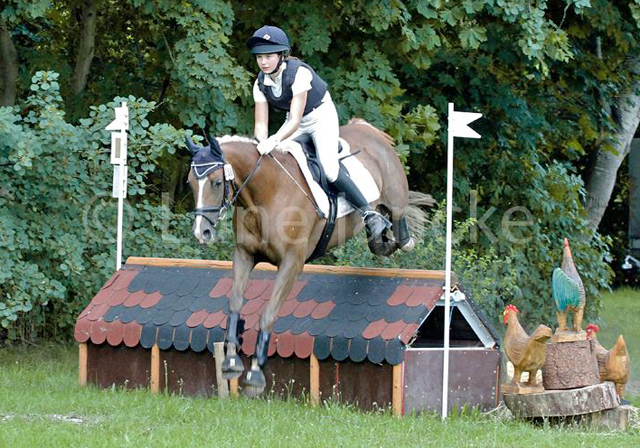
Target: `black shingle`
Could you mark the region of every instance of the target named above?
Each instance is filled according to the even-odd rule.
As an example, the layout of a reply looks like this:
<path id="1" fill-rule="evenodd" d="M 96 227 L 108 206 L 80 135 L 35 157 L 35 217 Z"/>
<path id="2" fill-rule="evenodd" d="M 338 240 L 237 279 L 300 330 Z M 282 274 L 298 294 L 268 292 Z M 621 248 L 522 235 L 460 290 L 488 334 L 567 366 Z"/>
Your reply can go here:
<path id="1" fill-rule="evenodd" d="M 173 343 L 173 327 L 168 326 L 164 325 L 164 326 L 159 327 L 158 333 L 157 344 L 161 350 L 166 350 L 172 347 Z"/>
<path id="2" fill-rule="evenodd" d="M 348 349 L 349 340 L 342 337 L 337 337 L 333 339 L 331 348 L 331 352 L 332 358 L 338 361 L 342 361 L 347 358 L 349 350 Z"/>
<path id="3" fill-rule="evenodd" d="M 353 314 L 357 314 L 357 308 L 352 306 L 347 303 L 339 304 L 330 312 L 328 317 L 332 320 L 347 320 L 349 316 Z"/>
<path id="4" fill-rule="evenodd" d="M 311 336 L 316 336 L 320 334 L 324 333 L 331 323 L 330 319 L 325 318 L 323 319 L 318 319 L 313 322 L 309 327 L 308 332 Z"/>
<path id="5" fill-rule="evenodd" d="M 357 362 L 361 362 L 366 358 L 366 354 L 368 342 L 369 341 L 360 336 L 357 336 L 351 339 L 349 349 L 349 356 L 352 361 Z"/>
<path id="6" fill-rule="evenodd" d="M 405 307 L 406 311 L 403 316 L 402 320 L 407 323 L 419 323 L 431 312 L 425 307 L 419 306 L 417 307 Z"/>
<path id="7" fill-rule="evenodd" d="M 177 303 L 179 301 L 180 297 L 174 294 L 170 294 L 170 295 L 163 296 L 157 303 L 154 307 L 157 310 L 164 310 L 172 308 L 176 302 Z"/>
<path id="8" fill-rule="evenodd" d="M 384 361 L 386 353 L 386 341 L 385 341 L 379 337 L 377 337 L 370 340 L 367 351 L 367 356 L 370 361 L 374 363 L 381 363 Z"/>
<path id="9" fill-rule="evenodd" d="M 167 309 L 163 310 L 159 310 L 152 320 L 152 323 L 159 326 L 163 326 L 164 324 L 168 323 L 171 318 L 174 314 L 175 312 L 171 309 Z"/>
<path id="10" fill-rule="evenodd" d="M 212 288 L 214 287 L 218 280 L 218 278 L 212 278 L 209 274 L 205 277 L 201 278 L 196 288 L 192 292 L 191 294 L 194 298 L 207 297 Z"/>
<path id="11" fill-rule="evenodd" d="M 127 288 L 128 292 L 133 292 L 144 289 L 148 277 L 144 268 L 132 279 Z"/>
<path id="12" fill-rule="evenodd" d="M 212 299 L 210 299 L 209 304 L 204 308 L 208 313 L 212 314 L 218 311 L 223 310 L 228 315 L 228 300 L 224 295 L 223 297 Z"/>
<path id="13" fill-rule="evenodd" d="M 297 335 L 307 331 L 311 323 L 315 322 L 314 321 L 310 316 L 306 316 L 306 317 L 298 319 L 297 319 L 293 325 L 290 330 L 292 334 Z"/>
<path id="14" fill-rule="evenodd" d="M 287 316 L 278 318 L 272 330 L 276 333 L 282 333 L 286 331 L 291 329 L 297 320 L 292 314 Z"/>
<path id="15" fill-rule="evenodd" d="M 142 325 L 144 325 L 152 321 L 152 320 L 158 312 L 153 308 L 148 308 L 146 309 L 142 309 L 141 311 L 136 318 L 136 322 L 137 322 Z"/>
<path id="16" fill-rule="evenodd" d="M 200 279 L 199 277 L 190 276 L 184 278 L 174 294 L 180 296 L 184 296 L 188 295 L 197 288 L 199 283 Z"/>
<path id="17" fill-rule="evenodd" d="M 208 334 L 207 347 L 211 353 L 214 353 L 214 342 L 220 342 L 224 341 L 225 334 L 225 330 L 218 326 L 208 330 Z"/>
<path id="18" fill-rule="evenodd" d="M 396 306 L 386 306 L 378 308 L 380 312 L 379 314 L 380 318 L 390 323 L 399 321 L 404 319 L 408 312 L 410 307 L 408 307 L 405 305 L 398 305 Z M 414 309 L 413 312 L 419 315 L 419 310 Z"/>
<path id="19" fill-rule="evenodd" d="M 188 309 L 192 304 L 194 302 L 198 299 L 197 298 L 190 296 L 181 296 L 172 306 L 171 308 L 175 311 L 180 311 Z"/>
<path id="20" fill-rule="evenodd" d="M 125 324 L 133 321 L 137 319 L 137 317 L 141 314 L 142 310 L 142 308 L 138 306 L 127 308 L 126 306 L 125 309 L 121 315 L 120 316 L 120 320 Z"/>
<path id="21" fill-rule="evenodd" d="M 122 305 L 116 305 L 118 306 L 112 307 L 104 314 L 103 320 L 107 322 L 113 322 L 114 320 L 119 319 L 121 315 L 125 312 L 126 308 Z"/>
<path id="22" fill-rule="evenodd" d="M 339 335 L 343 335 L 349 326 L 350 326 L 351 322 L 347 320 L 341 320 L 339 321 L 332 321 L 330 326 L 325 330 L 324 334 L 329 337 L 335 337 Z"/>
<path id="23" fill-rule="evenodd" d="M 330 356 L 330 346 L 331 342 L 329 338 L 323 335 L 320 335 L 314 338 L 314 354 L 318 360 L 323 360 Z"/>
<path id="24" fill-rule="evenodd" d="M 362 333 L 366 328 L 369 324 L 369 322 L 365 320 L 361 320 L 356 322 L 351 322 L 351 320 L 342 335 L 347 338 L 353 338 L 362 335 Z"/>
<path id="25" fill-rule="evenodd" d="M 204 295 L 206 296 L 199 297 L 194 300 L 189 307 L 189 311 L 196 312 L 206 308 L 207 306 L 211 304 L 214 299 L 211 299 L 208 295 Z"/>
<path id="26" fill-rule="evenodd" d="M 184 325 L 192 313 L 188 310 L 176 311 L 169 321 L 169 325 L 175 327 L 177 327 L 181 325 Z"/>
<path id="27" fill-rule="evenodd" d="M 150 349 L 156 342 L 156 334 L 158 329 L 159 328 L 152 324 L 148 324 L 143 326 L 140 337 L 140 345 L 146 349 Z"/>
<path id="28" fill-rule="evenodd" d="M 191 335 L 191 340 L 190 344 L 191 348 L 194 352 L 201 352 L 206 349 L 207 345 L 207 332 L 205 328 L 201 325 L 192 328 Z"/>
<path id="29" fill-rule="evenodd" d="M 321 300 L 317 300 L 319 297 L 324 295 L 323 284 L 320 282 L 311 282 L 313 283 L 308 283 L 305 286 L 297 296 L 296 298 L 299 302 L 303 302 L 311 300 L 318 302 Z"/>
<path id="30" fill-rule="evenodd" d="M 175 328 L 174 338 L 173 345 L 177 351 L 184 351 L 189 348 L 189 338 L 191 329 L 184 324 Z"/>
<path id="31" fill-rule="evenodd" d="M 385 358 L 388 363 L 394 365 L 399 364 L 404 361 L 404 356 L 405 346 L 399 338 L 396 338 L 391 340 L 387 341 L 386 352 Z"/>

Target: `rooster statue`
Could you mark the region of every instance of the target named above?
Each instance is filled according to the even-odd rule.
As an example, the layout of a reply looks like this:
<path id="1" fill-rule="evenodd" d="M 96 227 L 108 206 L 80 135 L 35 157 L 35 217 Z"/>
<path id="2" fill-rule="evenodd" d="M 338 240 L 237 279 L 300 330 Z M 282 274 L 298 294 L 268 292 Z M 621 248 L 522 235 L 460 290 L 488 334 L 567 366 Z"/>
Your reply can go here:
<path id="1" fill-rule="evenodd" d="M 555 334 L 564 333 L 568 331 L 567 322 L 567 315 L 569 311 L 574 313 L 573 320 L 572 331 L 581 335 L 581 339 L 584 340 L 586 336 L 582 330 L 582 324 L 584 308 L 586 300 L 586 296 L 584 286 L 575 266 L 568 240 L 565 237 L 564 244 L 563 257 L 561 267 L 554 270 L 552 278 L 552 294 L 557 310 L 557 315 L 558 327 Z"/>
<path id="2" fill-rule="evenodd" d="M 542 385 L 538 384 L 536 378 L 537 373 L 544 365 L 546 357 L 546 341 L 552 337 L 552 332 L 550 328 L 540 324 L 531 336 L 526 333 L 519 322 L 517 317 L 518 309 L 513 305 L 508 305 L 503 312 L 504 323 L 507 327 L 506 333 L 503 340 L 505 353 L 514 367 L 514 374 L 510 383 L 503 386 L 503 393 L 530 393 L 543 391 Z M 522 372 L 529 372 L 528 382 L 522 388 L 521 381 Z"/>
<path id="3" fill-rule="evenodd" d="M 625 341 L 622 335 L 619 336 L 617 341 L 611 349 L 607 350 L 601 345 L 597 339 L 596 334 L 599 329 L 598 325 L 592 324 L 587 325 L 587 339 L 593 341 L 595 349 L 601 381 L 610 381 L 614 383 L 618 395 L 622 400 L 622 395 L 630 374 L 630 361 Z"/>

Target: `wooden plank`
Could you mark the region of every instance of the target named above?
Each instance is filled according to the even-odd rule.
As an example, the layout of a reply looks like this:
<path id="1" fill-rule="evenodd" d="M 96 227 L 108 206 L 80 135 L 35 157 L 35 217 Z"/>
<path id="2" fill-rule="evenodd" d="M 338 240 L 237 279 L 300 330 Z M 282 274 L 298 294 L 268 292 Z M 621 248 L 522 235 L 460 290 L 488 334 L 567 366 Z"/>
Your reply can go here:
<path id="1" fill-rule="evenodd" d="M 403 415 L 403 377 L 404 363 L 393 365 L 393 379 L 392 402 L 392 410 L 394 415 L 399 418 Z"/>
<path id="2" fill-rule="evenodd" d="M 343 266 L 313 265 L 307 264 L 304 268 L 304 273 L 315 274 L 352 275 L 368 276 L 389 277 L 394 278 L 398 277 L 422 279 L 427 279 L 444 280 L 445 275 L 445 271 L 390 268 L 364 268 Z M 146 257 L 129 257 L 125 264 L 165 267 L 180 267 L 214 269 L 224 269 L 228 270 L 232 269 L 232 261 L 185 259 L 160 258 Z M 267 263 L 258 263 L 255 269 L 266 271 L 277 271 L 277 267 Z"/>
<path id="3" fill-rule="evenodd" d="M 86 343 L 80 343 L 79 346 L 79 385 L 83 387 L 86 386 L 87 382 L 88 354 L 88 349 Z"/>
<path id="4" fill-rule="evenodd" d="M 214 342 L 214 355 L 216 367 L 216 380 L 218 395 L 218 397 L 223 399 L 228 398 L 229 394 L 229 389 L 228 382 L 222 378 L 222 365 L 224 358 L 224 342 Z"/>
<path id="5" fill-rule="evenodd" d="M 318 358 L 312 354 L 310 356 L 310 394 L 311 402 L 313 406 L 318 406 L 320 403 L 320 370 Z"/>
<path id="6" fill-rule="evenodd" d="M 153 344 L 151 352 L 151 363 L 150 370 L 151 374 L 150 385 L 150 389 L 151 393 L 155 394 L 160 391 L 160 352 L 158 344 Z"/>
<path id="7" fill-rule="evenodd" d="M 239 392 L 238 383 L 239 385 L 239 380 L 240 379 L 237 378 L 229 380 L 229 383 L 230 395 L 234 397 L 238 396 Z"/>

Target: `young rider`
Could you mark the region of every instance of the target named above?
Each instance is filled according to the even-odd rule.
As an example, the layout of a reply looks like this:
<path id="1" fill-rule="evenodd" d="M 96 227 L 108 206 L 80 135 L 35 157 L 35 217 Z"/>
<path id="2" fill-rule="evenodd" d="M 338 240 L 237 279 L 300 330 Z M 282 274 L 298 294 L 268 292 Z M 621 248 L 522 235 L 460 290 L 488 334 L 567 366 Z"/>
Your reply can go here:
<path id="1" fill-rule="evenodd" d="M 254 33 L 247 43 L 251 53 L 255 55 L 260 72 L 254 84 L 253 93 L 255 112 L 254 135 L 259 140 L 258 151 L 262 154 L 270 153 L 282 140 L 305 136 L 313 140 L 318 157 L 328 180 L 363 216 L 368 238 L 377 238 L 387 227 L 387 222 L 380 214 L 373 210 L 338 159 L 338 149 L 339 125 L 338 116 L 325 82 L 315 72 L 311 67 L 297 59 L 289 57 L 290 47 L 288 37 L 280 28 L 273 26 L 263 26 Z M 268 136 L 269 105 L 288 112 L 286 121 L 275 134 Z"/>

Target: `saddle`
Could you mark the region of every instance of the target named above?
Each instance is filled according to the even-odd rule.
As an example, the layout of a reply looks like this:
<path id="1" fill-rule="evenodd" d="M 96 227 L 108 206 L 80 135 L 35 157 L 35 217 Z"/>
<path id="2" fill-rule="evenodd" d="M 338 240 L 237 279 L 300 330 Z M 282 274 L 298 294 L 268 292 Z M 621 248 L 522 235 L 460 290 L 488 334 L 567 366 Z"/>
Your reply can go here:
<path id="1" fill-rule="evenodd" d="M 326 194 L 329 202 L 329 212 L 326 217 L 326 223 L 322 234 L 314 251 L 306 261 L 306 263 L 321 257 L 326 253 L 326 249 L 334 230 L 337 218 L 338 200 L 338 193 L 331 185 L 328 181 L 326 175 L 318 157 L 315 146 L 312 140 L 302 138 L 293 140 L 301 145 L 306 158 L 308 167 L 314 180 L 319 184 Z M 342 143 L 340 141 L 338 152 L 339 158 L 343 148 Z M 346 169 L 340 160 L 339 162 L 342 166 L 342 169 Z"/>

